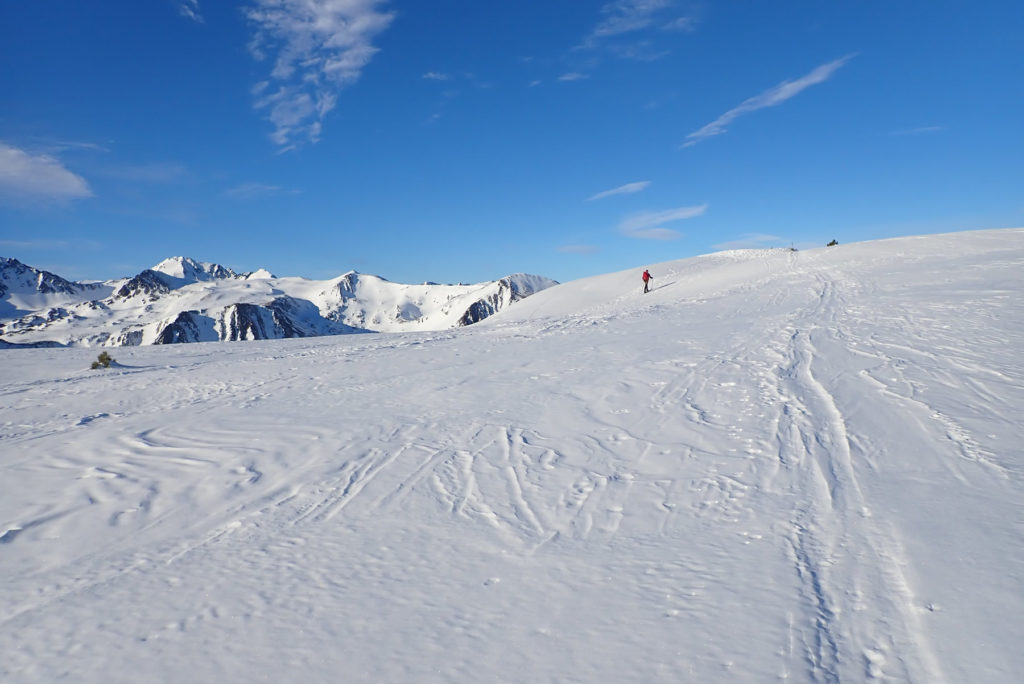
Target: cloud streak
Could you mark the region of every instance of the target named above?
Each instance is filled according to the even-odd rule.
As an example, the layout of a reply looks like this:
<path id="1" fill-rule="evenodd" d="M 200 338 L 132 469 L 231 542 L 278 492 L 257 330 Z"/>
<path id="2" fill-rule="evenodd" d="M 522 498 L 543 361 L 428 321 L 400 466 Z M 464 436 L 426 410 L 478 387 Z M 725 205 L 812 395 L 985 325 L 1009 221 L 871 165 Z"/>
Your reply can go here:
<path id="1" fill-rule="evenodd" d="M 583 47 L 593 47 L 603 39 L 642 30 L 651 27 L 655 22 L 655 15 L 670 5 L 671 0 L 616 0 L 606 3 L 601 9 L 601 13 L 606 16 L 592 31 L 584 42 Z"/>
<path id="2" fill-rule="evenodd" d="M 681 16 L 670 18 L 666 16 L 675 3 L 674 0 L 613 0 L 604 4 L 600 11 L 604 18 L 598 23 L 576 49 L 596 49 L 604 42 L 639 32 L 657 29 L 668 31 L 693 31 L 697 22 L 691 17 Z M 651 60 L 656 59 L 666 53 L 652 51 L 649 46 L 642 45 L 618 51 L 619 56 L 638 59 Z"/>
<path id="3" fill-rule="evenodd" d="M 639 192 L 647 188 L 652 183 L 649 181 L 640 181 L 626 184 L 613 189 L 600 192 L 586 199 L 586 201 L 594 201 L 608 197 L 625 194 L 631 194 Z"/>
<path id="4" fill-rule="evenodd" d="M 179 0 L 179 11 L 180 15 L 190 19 L 199 23 L 205 23 L 203 18 L 199 10 L 199 4 L 198 0 Z"/>
<path id="5" fill-rule="evenodd" d="M 284 152 L 305 142 L 318 142 L 326 115 L 336 107 L 339 92 L 357 81 L 378 50 L 372 43 L 373 39 L 389 27 L 395 14 L 381 9 L 387 0 L 255 0 L 245 13 L 256 31 L 249 47 L 253 56 L 260 61 L 267 59 L 271 52 L 275 55 L 270 77 L 254 86 L 255 108 L 269 111 L 268 117 L 275 129 L 270 137 Z"/>
<path id="6" fill-rule="evenodd" d="M 0 142 L 0 197 L 7 198 L 17 202 L 47 200 L 62 201 L 92 197 L 93 193 L 84 178 L 66 169 L 59 160 L 49 155 L 34 155 L 12 146 Z"/>
<path id="7" fill-rule="evenodd" d="M 764 108 L 776 106 L 793 97 L 809 87 L 826 81 L 840 68 L 856 55 L 852 54 L 819 66 L 801 78 L 784 82 L 746 100 L 738 106 L 728 111 L 700 129 L 688 135 L 681 147 L 690 147 L 708 138 L 723 134 L 734 120 L 743 115 Z"/>
<path id="8" fill-rule="evenodd" d="M 665 224 L 697 217 L 705 213 L 708 207 L 707 203 L 695 206 L 684 207 L 654 212 L 644 212 L 631 215 L 619 223 L 619 232 L 625 236 L 639 239 L 660 240 L 675 240 L 682 236 L 678 231 L 664 227 Z"/>
<path id="9" fill-rule="evenodd" d="M 697 20 L 692 17 L 679 17 L 664 25 L 661 29 L 668 31 L 675 31 L 692 32 L 696 30 Z"/>

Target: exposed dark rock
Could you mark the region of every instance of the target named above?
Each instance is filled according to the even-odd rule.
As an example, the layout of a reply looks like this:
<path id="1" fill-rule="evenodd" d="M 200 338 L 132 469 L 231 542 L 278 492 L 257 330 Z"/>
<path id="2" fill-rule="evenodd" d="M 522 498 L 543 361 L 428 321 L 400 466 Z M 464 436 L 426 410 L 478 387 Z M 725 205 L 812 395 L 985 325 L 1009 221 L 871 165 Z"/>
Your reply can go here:
<path id="1" fill-rule="evenodd" d="M 137 296 L 145 296 L 156 298 L 171 291 L 169 287 L 160 273 L 147 269 L 131 279 L 115 292 L 114 297 L 125 299 Z"/>
<path id="2" fill-rule="evenodd" d="M 492 315 L 503 308 L 532 294 L 532 289 L 525 291 L 516 280 L 506 277 L 498 281 L 498 291 L 479 300 L 470 305 L 458 322 L 458 326 L 467 326 L 478 322 Z"/>
<path id="3" fill-rule="evenodd" d="M 202 340 L 202 331 L 197 319 L 202 315 L 197 311 L 184 311 L 179 313 L 175 320 L 163 328 L 154 340 L 154 344 L 172 344 L 196 342 Z M 141 330 L 138 337 L 141 343 Z"/>

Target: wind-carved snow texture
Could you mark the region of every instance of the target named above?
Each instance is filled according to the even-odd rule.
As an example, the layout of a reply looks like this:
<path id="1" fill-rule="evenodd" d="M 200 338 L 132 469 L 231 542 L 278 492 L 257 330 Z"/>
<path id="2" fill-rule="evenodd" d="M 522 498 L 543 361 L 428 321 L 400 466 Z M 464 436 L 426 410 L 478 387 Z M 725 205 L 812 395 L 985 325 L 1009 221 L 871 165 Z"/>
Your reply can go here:
<path id="1" fill-rule="evenodd" d="M 727 252 L 655 266 L 655 288 L 644 296 L 637 269 L 547 289 L 471 328 L 452 331 L 118 350 L 118 368 L 91 372 L 89 350 L 10 350 L 3 353 L 0 417 L 0 680 L 133 682 L 141 671 L 168 681 L 577 681 L 1016 682 L 1023 668 L 1024 548 L 1021 540 L 1022 440 L 1024 309 L 1018 298 L 1024 274 L 1024 230 L 1008 230 L 893 240 L 794 253 L 784 250 Z"/>

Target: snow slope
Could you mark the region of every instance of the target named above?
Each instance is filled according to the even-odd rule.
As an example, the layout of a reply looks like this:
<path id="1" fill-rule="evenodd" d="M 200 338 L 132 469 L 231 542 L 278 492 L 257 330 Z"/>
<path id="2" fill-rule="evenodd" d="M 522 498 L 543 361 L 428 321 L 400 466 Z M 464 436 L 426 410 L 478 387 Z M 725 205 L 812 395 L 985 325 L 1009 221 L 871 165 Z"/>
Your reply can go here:
<path id="1" fill-rule="evenodd" d="M 5 682 L 268 681 L 340 682 L 616 681 L 963 682 L 1017 682 L 1024 669 L 1024 430 L 1018 421 L 1024 407 L 1024 229 L 905 238 L 800 252 L 782 250 L 729 252 L 653 266 L 654 290 L 642 296 L 638 269 L 557 285 L 469 328 L 449 331 L 115 349 L 110 370 L 89 371 L 95 349 L 0 350 L 0 680 Z"/>

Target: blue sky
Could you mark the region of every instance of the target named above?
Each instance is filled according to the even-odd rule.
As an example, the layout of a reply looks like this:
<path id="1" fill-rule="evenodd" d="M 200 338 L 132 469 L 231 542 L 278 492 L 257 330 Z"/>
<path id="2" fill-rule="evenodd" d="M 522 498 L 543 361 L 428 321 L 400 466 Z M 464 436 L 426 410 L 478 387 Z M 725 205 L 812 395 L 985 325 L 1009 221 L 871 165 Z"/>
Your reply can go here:
<path id="1" fill-rule="evenodd" d="M 0 4 L 0 253 L 75 279 L 129 276 L 169 256 L 183 255 L 236 268 L 323 279 L 353 269 L 402 282 L 479 282 L 522 270 L 564 281 L 733 247 L 812 246 L 912 234 L 1024 225 L 1024 3 L 931 1 L 542 0 L 515 2 L 468 0 L 3 0 Z"/>

